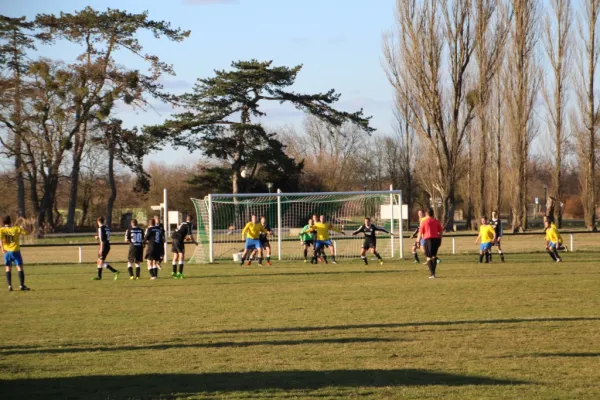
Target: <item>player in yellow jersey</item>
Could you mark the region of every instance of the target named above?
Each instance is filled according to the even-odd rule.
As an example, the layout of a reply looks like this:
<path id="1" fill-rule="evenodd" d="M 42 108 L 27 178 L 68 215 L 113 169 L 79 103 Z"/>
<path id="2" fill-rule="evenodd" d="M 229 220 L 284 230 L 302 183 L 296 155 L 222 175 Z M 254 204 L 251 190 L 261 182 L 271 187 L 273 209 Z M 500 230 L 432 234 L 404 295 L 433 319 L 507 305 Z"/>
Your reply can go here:
<path id="1" fill-rule="evenodd" d="M 4 256 L 6 276 L 9 291 L 13 291 L 12 284 L 12 274 L 11 270 L 14 263 L 17 267 L 20 284 L 20 290 L 25 291 L 31 290 L 25 285 L 25 277 L 23 267 L 23 262 L 20 250 L 20 236 L 30 234 L 26 230 L 19 226 L 12 226 L 11 216 L 6 216 L 3 220 L 3 226 L 0 230 L 0 248 Z"/>
<path id="2" fill-rule="evenodd" d="M 554 224 L 549 219 L 545 219 L 544 223 L 545 233 L 546 249 L 551 258 L 556 262 L 561 262 L 562 260 L 558 253 L 557 248 L 559 244 L 560 233 Z"/>
<path id="3" fill-rule="evenodd" d="M 242 231 L 242 236 L 245 241 L 245 246 L 244 250 L 242 254 L 241 261 L 240 265 L 244 265 L 243 264 L 247 255 L 248 259 L 253 250 L 257 250 L 259 253 L 259 264 L 262 264 L 262 248 L 260 240 L 260 234 L 262 233 L 266 234 L 266 231 L 262 224 L 257 222 L 257 217 L 253 214 L 251 217 L 251 221 L 246 224 Z M 251 261 L 249 258 L 247 265 L 251 265 Z"/>
<path id="4" fill-rule="evenodd" d="M 553 217 L 548 215 L 543 216 L 544 227 L 547 220 L 550 224 L 550 227 L 556 229 L 558 242 L 557 249 L 558 250 L 565 250 L 566 248 L 563 244 L 563 239 L 557 227 L 554 222 Z"/>
<path id="5" fill-rule="evenodd" d="M 332 231 L 340 233 L 343 235 L 346 233 L 338 229 L 326 221 L 326 217 L 322 214 L 319 218 L 319 222 L 317 222 L 312 226 L 310 230 L 316 233 L 316 242 L 314 247 L 313 260 L 314 264 L 321 253 L 326 264 L 327 260 L 324 249 L 329 247 L 331 251 L 332 263 L 337 264 L 335 257 L 335 249 L 331 241 L 329 236 L 329 232 Z"/>
<path id="6" fill-rule="evenodd" d="M 475 242 L 476 245 L 481 240 L 480 248 L 479 263 L 482 263 L 484 255 L 486 260 L 485 263 L 490 263 L 492 245 L 496 239 L 496 232 L 493 226 L 488 224 L 487 217 L 483 216 L 481 219 L 481 223 L 478 235 Z"/>

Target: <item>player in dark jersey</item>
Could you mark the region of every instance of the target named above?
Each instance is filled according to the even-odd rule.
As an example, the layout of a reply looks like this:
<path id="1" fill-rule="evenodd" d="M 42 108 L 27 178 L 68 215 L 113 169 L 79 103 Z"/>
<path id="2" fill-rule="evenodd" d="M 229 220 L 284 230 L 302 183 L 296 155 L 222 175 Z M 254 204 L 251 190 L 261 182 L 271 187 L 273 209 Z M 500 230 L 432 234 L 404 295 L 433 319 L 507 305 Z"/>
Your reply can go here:
<path id="1" fill-rule="evenodd" d="M 367 217 L 364 222 L 364 225 L 360 226 L 357 230 L 353 232 L 353 235 L 356 235 L 360 233 L 364 233 L 364 241 L 361 250 L 361 258 L 366 266 L 368 263 L 366 255 L 366 252 L 370 249 L 373 255 L 375 255 L 379 260 L 380 264 L 383 264 L 383 260 L 379 253 L 376 250 L 376 232 L 379 231 L 390 234 L 391 236 L 395 236 L 385 229 L 371 224 L 371 220 Z"/>
<path id="2" fill-rule="evenodd" d="M 147 248 L 145 257 L 148 262 L 148 270 L 152 280 L 156 280 L 158 273 L 158 266 L 157 262 L 160 258 L 160 249 L 158 248 L 162 243 L 162 232 L 159 227 L 154 225 L 154 220 L 150 219 L 148 222 L 148 226 L 145 232 L 144 240 L 147 244 Z"/>
<path id="3" fill-rule="evenodd" d="M 501 241 L 503 234 L 503 229 L 502 222 L 496 210 L 492 211 L 492 218 L 488 223 L 494 228 L 496 236 L 493 246 L 496 246 L 498 249 L 498 253 L 501 259 L 501 263 L 505 261 L 503 252 L 501 246 Z M 490 260 L 491 262 L 492 256 L 490 251 Z"/>
<path id="4" fill-rule="evenodd" d="M 185 222 L 184 222 L 172 233 L 172 250 L 173 254 L 172 267 L 172 277 L 175 279 L 184 279 L 183 271 L 184 267 L 185 245 L 185 241 L 188 236 L 190 237 L 192 242 L 196 245 L 199 245 L 194 238 L 193 233 L 192 216 L 188 215 Z M 179 271 L 176 269 L 179 264 Z"/>
<path id="5" fill-rule="evenodd" d="M 99 245 L 97 265 L 97 277 L 92 278 L 92 280 L 102 280 L 102 269 L 105 268 L 114 273 L 114 280 L 117 280 L 120 272 L 116 270 L 108 264 L 106 262 L 106 258 L 110 251 L 110 229 L 104 225 L 104 221 L 105 221 L 103 217 L 99 217 L 97 220 L 97 225 L 98 227 L 97 236 L 94 237 L 99 240 Z"/>
<path id="6" fill-rule="evenodd" d="M 273 234 L 272 230 L 267 223 L 265 216 L 261 216 L 260 221 L 264 228 L 264 232 L 261 232 L 259 238 L 261 245 L 266 254 L 266 265 L 269 266 L 271 265 L 270 258 L 271 260 L 271 249 L 268 237 Z M 259 264 L 263 263 L 262 262 L 262 258 L 259 258 Z"/>
<path id="7" fill-rule="evenodd" d="M 160 220 L 160 216 L 156 215 L 154 217 L 154 226 L 158 228 L 161 232 L 161 237 L 160 248 L 157 248 L 157 254 L 158 260 L 156 260 L 155 259 L 157 267 L 160 271 L 162 262 L 164 260 L 165 250 L 165 245 L 166 237 L 164 225 L 162 224 Z"/>
<path id="8" fill-rule="evenodd" d="M 134 218 L 131 222 L 131 227 L 125 232 L 125 241 L 130 244 L 128 256 L 128 272 L 131 280 L 140 278 L 140 264 L 143 260 L 144 231 L 138 226 L 138 221 Z M 133 271 L 133 264 L 135 264 L 135 277 Z"/>

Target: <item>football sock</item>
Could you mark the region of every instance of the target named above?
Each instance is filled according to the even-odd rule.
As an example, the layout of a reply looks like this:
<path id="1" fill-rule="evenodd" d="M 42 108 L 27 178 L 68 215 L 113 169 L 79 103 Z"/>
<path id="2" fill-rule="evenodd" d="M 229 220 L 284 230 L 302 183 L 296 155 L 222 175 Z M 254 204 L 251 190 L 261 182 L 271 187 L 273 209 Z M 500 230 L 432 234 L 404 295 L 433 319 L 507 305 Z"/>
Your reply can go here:
<path id="1" fill-rule="evenodd" d="M 128 269 L 129 276 L 131 277 L 135 276 L 133 274 L 133 268 L 130 264 L 127 269 Z"/>
<path id="2" fill-rule="evenodd" d="M 504 253 L 501 251 L 499 251 L 499 254 L 502 262 L 504 262 Z"/>
<path id="3" fill-rule="evenodd" d="M 325 262 L 327 262 L 327 257 L 324 252 L 323 254 L 322 252 L 322 256 Z"/>
<path id="4" fill-rule="evenodd" d="M 437 261 L 438 261 L 437 257 L 433 257 L 431 260 L 433 271 L 434 276 L 436 271 L 437 265 Z"/>
<path id="5" fill-rule="evenodd" d="M 487 253 L 490 263 L 492 260 L 492 253 L 490 252 Z"/>
<path id="6" fill-rule="evenodd" d="M 551 250 L 547 250 L 548 253 L 553 260 L 556 261 L 556 257 L 555 256 Z"/>
<path id="7" fill-rule="evenodd" d="M 153 271 L 155 277 L 159 276 L 158 275 L 158 266 L 154 266 Z"/>
<path id="8" fill-rule="evenodd" d="M 267 262 L 270 262 L 271 256 L 267 256 L 266 258 Z"/>
<path id="9" fill-rule="evenodd" d="M 20 283 L 20 286 L 24 286 L 25 284 L 25 277 L 24 272 L 25 271 L 22 270 L 18 271 L 18 275 Z"/>
<path id="10" fill-rule="evenodd" d="M 102 277 L 102 267 L 98 267 L 97 270 L 97 275 L 100 280 Z"/>
<path id="11" fill-rule="evenodd" d="M 258 263 L 261 264 L 262 264 L 263 258 L 261 257 L 258 258 Z"/>
<path id="12" fill-rule="evenodd" d="M 417 252 L 415 252 L 413 253 L 415 261 L 420 262 L 419 257 Z"/>
<path id="13" fill-rule="evenodd" d="M 177 265 L 175 261 L 173 261 L 172 266 L 172 270 L 175 275 L 177 272 Z M 242 261 L 243 263 L 243 260 Z"/>
<path id="14" fill-rule="evenodd" d="M 557 260 L 561 260 L 561 258 L 558 253 L 556 246 L 554 249 L 553 247 L 553 252 L 555 257 Z"/>
<path id="15" fill-rule="evenodd" d="M 484 262 L 489 263 L 490 261 L 490 256 L 489 252 L 486 252 L 485 255 L 485 259 L 486 261 Z"/>
<path id="16" fill-rule="evenodd" d="M 376 257 L 380 260 L 382 260 L 382 258 L 378 252 L 376 252 L 374 253 Z"/>
<path id="17" fill-rule="evenodd" d="M 148 266 L 148 271 L 151 277 L 153 277 L 154 276 L 153 272 L 153 268 L 150 266 Z"/>
<path id="18" fill-rule="evenodd" d="M 114 273 L 115 272 L 117 271 L 109 264 L 106 264 L 106 268 L 110 271 Z"/>
<path id="19" fill-rule="evenodd" d="M 179 274 L 183 274 L 184 267 L 184 263 L 182 260 L 179 264 Z"/>
<path id="20" fill-rule="evenodd" d="M 138 277 L 139 279 L 140 275 L 141 269 L 139 264 L 136 264 L 135 273 L 136 277 Z"/>
<path id="21" fill-rule="evenodd" d="M 430 273 L 430 276 L 434 276 L 435 274 L 435 260 L 431 259 L 429 260 L 428 261 L 428 265 Z"/>
<path id="22" fill-rule="evenodd" d="M 332 254 L 331 257 L 334 262 L 336 261 L 335 256 L 335 254 Z"/>
<path id="23" fill-rule="evenodd" d="M 483 254 L 480 253 L 479 258 L 479 263 L 482 263 L 483 261 Z"/>
<path id="24" fill-rule="evenodd" d="M 366 256 L 361 256 L 361 258 L 365 265 L 368 265 L 368 262 Z"/>
<path id="25" fill-rule="evenodd" d="M 6 278 L 8 285 L 8 286 L 12 286 L 12 276 L 11 271 L 6 271 Z"/>

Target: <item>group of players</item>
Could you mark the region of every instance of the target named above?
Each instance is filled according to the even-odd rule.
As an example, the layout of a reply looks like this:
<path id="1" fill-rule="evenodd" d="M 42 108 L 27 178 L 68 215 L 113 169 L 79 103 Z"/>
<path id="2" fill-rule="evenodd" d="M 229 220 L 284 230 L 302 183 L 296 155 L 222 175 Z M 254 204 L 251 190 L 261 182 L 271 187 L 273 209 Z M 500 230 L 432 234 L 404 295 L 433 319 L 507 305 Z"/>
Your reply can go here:
<path id="1" fill-rule="evenodd" d="M 310 264 L 316 264 L 320 262 L 328 263 L 327 255 L 325 250 L 329 249 L 332 263 L 337 265 L 335 247 L 329 236 L 331 231 L 346 235 L 344 231 L 339 229 L 327 221 L 325 215 L 313 215 L 302 229 L 299 235 L 304 254 L 304 263 L 308 262 L 309 248 L 313 248 Z M 263 259 L 263 252 L 266 252 L 266 264 L 271 265 L 270 259 L 271 253 L 269 238 L 274 233 L 266 221 L 266 217 L 261 216 L 258 223 L 256 215 L 252 215 L 250 220 L 242 230 L 242 239 L 245 240 L 245 245 L 240 257 L 240 265 L 251 265 L 254 258 L 258 254 L 258 262 L 261 266 Z M 370 250 L 372 254 L 376 256 L 382 265 L 383 259 L 376 249 L 376 232 L 378 231 L 394 235 L 385 229 L 372 224 L 370 218 L 366 217 L 364 223 L 352 235 L 363 233 L 364 239 L 360 255 L 364 265 L 368 264 L 366 252 Z"/>
<path id="2" fill-rule="evenodd" d="M 150 280 L 158 279 L 158 272 L 164 259 L 165 229 L 158 216 L 153 218 L 147 221 L 147 226 L 145 231 L 140 228 L 136 219 L 132 220 L 125 234 L 125 242 L 129 243 L 128 260 L 128 271 L 130 280 L 140 280 L 141 264 L 146 259 Z M 192 233 L 192 218 L 189 214 L 186 219 L 172 234 L 172 271 L 171 276 L 175 279 L 184 279 L 183 271 L 184 267 L 185 243 L 186 238 L 190 237 L 192 242 L 197 245 Z M 118 279 L 120 272 L 105 261 L 110 251 L 110 230 L 105 224 L 104 217 L 98 217 L 97 222 L 98 230 L 96 238 L 99 242 L 97 266 L 97 276 L 91 280 L 101 280 L 103 268 L 113 272 L 114 280 Z M 144 256 L 144 247 L 146 251 Z"/>
<path id="3" fill-rule="evenodd" d="M 147 227 L 145 231 L 140 228 L 136 219 L 132 220 L 130 228 L 125 232 L 125 241 L 129 243 L 128 264 L 128 271 L 131 280 L 140 279 L 141 264 L 145 258 L 147 262 L 150 279 L 156 280 L 164 258 L 165 230 L 157 215 L 147 222 Z M 345 232 L 326 221 L 326 217 L 313 215 L 302 229 L 299 236 L 304 252 L 304 263 L 308 262 L 308 250 L 313 247 L 311 263 L 328 262 L 325 250 L 329 248 L 332 263 L 337 264 L 334 245 L 329 235 L 332 231 L 345 235 Z M 440 259 L 436 256 L 442 240 L 443 230 L 441 223 L 434 218 L 433 209 L 419 210 L 419 226 L 410 238 L 418 237 L 412 249 L 415 263 L 420 263 L 418 252 L 421 248 L 426 257 L 431 279 L 436 278 L 435 271 Z M 5 270 L 9 291 L 13 291 L 11 266 L 16 265 L 18 272 L 20 290 L 25 291 L 31 290 L 25 285 L 25 277 L 20 249 L 20 236 L 30 234 L 19 225 L 13 226 L 11 216 L 5 216 L 0 231 L 0 248 L 4 256 Z M 242 231 L 245 246 L 241 256 L 241 266 L 246 262 L 248 266 L 258 254 L 258 264 L 262 263 L 264 250 L 266 254 L 266 263 L 270 266 L 271 250 L 268 237 L 274 234 L 263 215 L 258 223 L 256 215 L 253 215 Z M 478 235 L 475 244 L 480 243 L 479 252 L 479 263 L 492 261 L 492 246 L 497 247 L 502 263 L 505 259 L 501 246 L 503 232 L 502 223 L 497 212 L 493 210 L 491 219 L 482 216 Z M 188 237 L 197 245 L 192 232 L 192 218 L 189 214 L 185 221 L 172 233 L 172 278 L 183 279 L 185 248 L 185 242 Z M 106 262 L 110 249 L 110 230 L 105 224 L 104 217 L 98 217 L 97 222 L 98 229 L 96 238 L 99 242 L 97 269 L 97 276 L 92 280 L 101 280 L 103 268 L 111 271 L 116 281 L 120 272 Z M 368 265 L 366 254 L 369 250 L 383 265 L 383 259 L 376 249 L 376 231 L 394 235 L 385 229 L 372 224 L 370 218 L 365 218 L 364 223 L 352 235 L 364 234 L 364 239 L 360 254 L 363 264 Z M 561 236 L 551 217 L 544 215 L 544 226 L 546 250 L 554 262 L 563 261 L 557 251 L 565 249 Z"/>

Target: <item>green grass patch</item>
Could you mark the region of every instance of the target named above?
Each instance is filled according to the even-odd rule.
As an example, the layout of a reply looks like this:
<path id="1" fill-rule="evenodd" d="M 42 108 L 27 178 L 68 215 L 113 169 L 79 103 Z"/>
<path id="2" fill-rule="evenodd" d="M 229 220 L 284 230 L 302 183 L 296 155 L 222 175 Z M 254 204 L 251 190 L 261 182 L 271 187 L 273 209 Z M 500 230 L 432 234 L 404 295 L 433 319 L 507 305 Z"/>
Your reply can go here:
<path id="1" fill-rule="evenodd" d="M 170 266 L 165 266 L 158 281 L 150 281 L 144 267 L 141 281 L 128 281 L 124 263 L 114 265 L 123 272 L 117 282 L 106 272 L 104 281 L 92 282 L 96 267 L 91 264 L 65 266 L 29 265 L 25 268 L 31 292 L 1 292 L 0 398 L 4 399 L 78 398 L 93 399 L 189 398 L 194 399 L 339 399 L 352 398 L 397 399 L 600 399 L 600 270 L 597 253 L 565 253 L 565 263 L 552 263 L 546 254 L 509 255 L 505 264 L 478 265 L 476 256 L 445 256 L 436 280 L 429 280 L 425 265 L 396 261 L 364 266 L 357 260 L 325 265 L 275 262 L 272 267 L 240 267 L 231 263 L 186 266 L 186 280 L 169 279 Z"/>

